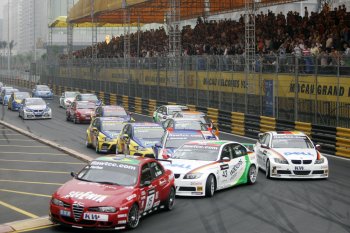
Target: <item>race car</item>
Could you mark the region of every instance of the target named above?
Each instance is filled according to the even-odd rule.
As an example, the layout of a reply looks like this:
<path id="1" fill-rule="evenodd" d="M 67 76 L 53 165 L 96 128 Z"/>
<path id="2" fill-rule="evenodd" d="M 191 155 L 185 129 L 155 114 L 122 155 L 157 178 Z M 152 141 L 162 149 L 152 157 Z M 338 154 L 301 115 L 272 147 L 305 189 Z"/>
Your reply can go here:
<path id="1" fill-rule="evenodd" d="M 189 109 L 187 106 L 179 105 L 162 105 L 154 111 L 153 116 L 153 118 L 154 122 L 159 123 L 160 123 L 167 119 L 172 118 L 173 114 L 177 112 L 186 111 L 190 110 Z"/>
<path id="2" fill-rule="evenodd" d="M 86 144 L 87 148 L 94 147 L 97 153 L 105 152 L 103 153 L 111 152 L 115 153 L 116 148 L 117 138 L 124 125 L 124 119 L 115 117 L 98 117 L 93 119 L 86 132 Z"/>
<path id="3" fill-rule="evenodd" d="M 172 210 L 175 202 L 175 196 L 174 175 L 170 170 L 166 169 L 155 159 L 122 155 L 115 156 L 106 156 L 100 157 L 92 161 L 77 174 L 72 172 L 73 179 L 67 182 L 56 191 L 52 195 L 50 203 L 50 219 L 54 223 L 77 228 L 102 229 L 108 229 L 115 230 L 127 228 L 132 229 L 138 227 L 140 218 L 157 211 L 161 209 Z"/>
<path id="4" fill-rule="evenodd" d="M 138 123 L 129 123 L 125 125 L 117 139 L 117 153 L 121 154 L 120 153 L 133 155 L 146 157 L 150 157 L 154 158 L 155 154 L 153 149 L 155 144 L 159 143 L 164 132 L 163 128 L 159 125 L 155 123 L 143 122 Z"/>
<path id="5" fill-rule="evenodd" d="M 32 97 L 39 97 L 45 99 L 53 99 L 53 93 L 51 89 L 46 85 L 36 85 L 34 89 L 32 91 Z"/>
<path id="6" fill-rule="evenodd" d="M 16 92 L 12 93 L 9 99 L 8 104 L 8 109 L 14 111 L 18 111 L 21 106 L 21 104 L 22 100 L 26 98 L 30 98 L 30 96 L 29 92 Z"/>
<path id="7" fill-rule="evenodd" d="M 294 131 L 270 131 L 259 135 L 259 139 L 255 145 L 255 152 L 257 156 L 259 167 L 264 170 L 267 178 L 327 178 L 329 174 L 328 162 L 327 158 L 318 151 L 319 145 L 315 146 L 308 136 L 302 132 Z"/>
<path id="8" fill-rule="evenodd" d="M 2 93 L 1 94 L 2 104 L 5 106 L 7 106 L 9 102 L 10 96 L 11 98 L 12 93 L 20 91 L 17 89 L 4 89 Z"/>
<path id="9" fill-rule="evenodd" d="M 200 140 L 198 141 L 191 141 L 186 143 L 178 149 L 175 152 L 171 159 L 171 163 L 162 163 L 166 168 L 172 170 L 175 176 L 176 195 L 183 196 L 203 196 L 212 197 L 215 191 L 246 183 L 253 184 L 257 181 L 258 167 L 256 155 L 244 146 L 238 142 L 221 140 L 217 141 Z"/>
<path id="10" fill-rule="evenodd" d="M 95 108 L 96 107 L 94 102 L 86 101 L 74 101 L 66 110 L 66 120 L 69 121 L 73 121 L 74 124 L 81 123 L 90 123 L 91 120 L 91 116 Z"/>
<path id="11" fill-rule="evenodd" d="M 52 112 L 51 108 L 49 108 L 45 101 L 41 98 L 26 98 L 22 100 L 21 105 L 19 109 L 19 117 L 22 117 L 24 120 L 29 119 L 51 119 L 52 117 Z"/>
<path id="12" fill-rule="evenodd" d="M 65 91 L 67 92 L 63 92 L 59 100 L 59 106 L 65 109 L 73 102 L 76 96 L 76 95 L 80 94 L 79 92 L 71 91 Z"/>
<path id="13" fill-rule="evenodd" d="M 166 131 L 165 131 L 163 136 L 161 142 L 156 144 L 154 148 L 155 153 L 158 157 L 156 158 L 165 159 L 171 158 L 175 151 L 177 149 L 185 143 L 190 141 L 197 140 L 217 140 L 217 137 L 209 131 L 193 130 L 168 130 Z"/>
<path id="14" fill-rule="evenodd" d="M 130 113 L 126 112 L 124 108 L 122 106 L 110 105 L 106 105 L 104 106 L 100 106 L 96 107 L 93 117 L 114 117 L 123 118 L 123 119 L 128 122 L 133 121 L 135 120 L 132 118 Z"/>
<path id="15" fill-rule="evenodd" d="M 182 112 L 178 112 L 174 113 L 173 118 L 185 118 L 198 119 L 204 124 L 217 136 L 219 136 L 219 131 L 218 127 L 214 123 L 205 113 L 197 111 L 186 111 Z"/>
<path id="16" fill-rule="evenodd" d="M 87 93 L 81 93 L 77 95 L 76 96 L 74 100 L 75 101 L 86 101 L 93 102 L 96 106 L 100 106 L 103 105 L 102 101 L 99 99 L 98 98 L 95 94 Z"/>
<path id="17" fill-rule="evenodd" d="M 162 125 L 164 129 L 177 130 L 193 130 L 208 131 L 211 129 L 209 128 L 198 119 L 184 118 L 174 118 L 172 119 L 168 119 L 163 122 Z"/>

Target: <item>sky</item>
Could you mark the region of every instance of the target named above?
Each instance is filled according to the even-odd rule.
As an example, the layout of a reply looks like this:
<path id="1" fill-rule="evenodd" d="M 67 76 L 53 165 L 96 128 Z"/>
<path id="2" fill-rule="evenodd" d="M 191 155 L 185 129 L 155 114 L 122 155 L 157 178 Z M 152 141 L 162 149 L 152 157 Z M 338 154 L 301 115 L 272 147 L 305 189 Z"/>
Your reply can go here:
<path id="1" fill-rule="evenodd" d="M 3 18 L 3 7 L 7 4 L 8 0 L 0 0 L 0 18 Z"/>

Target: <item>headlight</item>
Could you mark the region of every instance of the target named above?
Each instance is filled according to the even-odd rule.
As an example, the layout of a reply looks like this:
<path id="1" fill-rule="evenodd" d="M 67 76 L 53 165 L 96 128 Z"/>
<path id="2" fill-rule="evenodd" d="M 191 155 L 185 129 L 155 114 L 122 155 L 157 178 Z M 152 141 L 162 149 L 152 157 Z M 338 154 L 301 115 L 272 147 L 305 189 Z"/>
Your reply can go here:
<path id="1" fill-rule="evenodd" d="M 50 112 L 52 110 L 48 107 L 46 107 L 44 111 L 46 112 Z"/>
<path id="2" fill-rule="evenodd" d="M 63 207 L 64 205 L 65 204 L 61 201 L 55 198 L 52 198 L 52 202 L 54 205 L 61 206 Z"/>
<path id="3" fill-rule="evenodd" d="M 32 110 L 27 108 L 24 108 L 24 111 L 28 112 L 32 112 Z"/>
<path id="4" fill-rule="evenodd" d="M 118 210 L 114 207 L 106 206 L 108 207 L 91 207 L 87 209 L 90 211 L 98 212 L 113 213 L 117 211 Z"/>
<path id="5" fill-rule="evenodd" d="M 104 141 L 109 142 L 111 142 L 115 139 L 112 138 L 106 137 L 105 136 Z"/>
<path id="6" fill-rule="evenodd" d="M 197 179 L 201 177 L 202 175 L 202 173 L 189 173 L 185 175 L 184 178 L 185 179 Z"/>
<path id="7" fill-rule="evenodd" d="M 315 164 L 321 164 L 325 162 L 325 159 L 323 158 L 318 159 L 320 160 L 315 160 Z"/>
<path id="8" fill-rule="evenodd" d="M 286 159 L 274 158 L 275 163 L 284 164 L 288 164 L 288 161 Z"/>

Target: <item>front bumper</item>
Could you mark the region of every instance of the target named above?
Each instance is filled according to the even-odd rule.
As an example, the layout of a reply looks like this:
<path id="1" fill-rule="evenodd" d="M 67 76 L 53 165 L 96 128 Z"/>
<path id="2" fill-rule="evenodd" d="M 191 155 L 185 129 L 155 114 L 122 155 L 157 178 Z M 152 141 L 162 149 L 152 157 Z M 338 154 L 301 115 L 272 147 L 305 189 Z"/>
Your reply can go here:
<path id="1" fill-rule="evenodd" d="M 328 178 L 329 172 L 328 167 L 328 163 L 318 164 L 284 164 L 280 164 L 272 162 L 270 162 L 271 170 L 271 177 L 277 178 L 296 179 L 319 179 Z"/>
<path id="2" fill-rule="evenodd" d="M 31 119 L 51 119 L 52 117 L 52 113 L 46 112 L 41 113 L 43 114 L 36 114 L 32 112 L 24 112 L 23 115 L 24 113 L 24 118 Z"/>
<path id="3" fill-rule="evenodd" d="M 45 99 L 53 99 L 53 94 L 52 93 L 48 95 L 46 94 L 34 94 L 33 97 L 37 97 Z"/>
<path id="4" fill-rule="evenodd" d="M 91 115 L 81 115 L 77 117 L 78 122 L 80 122 L 89 123 L 91 120 Z"/>
<path id="5" fill-rule="evenodd" d="M 77 228 L 101 229 L 124 229 L 127 222 L 128 209 L 120 211 L 120 210 L 114 213 L 110 213 L 90 212 L 85 207 L 79 219 L 75 220 L 74 215 L 74 210 L 70 207 L 62 207 L 51 204 L 50 207 L 50 220 L 54 223 L 56 223 Z M 103 215 L 106 219 L 99 221 L 100 220 L 84 219 L 85 213 L 90 214 L 94 214 Z"/>
<path id="6" fill-rule="evenodd" d="M 205 191 L 206 179 L 201 177 L 202 178 L 196 179 L 183 179 L 183 178 L 185 174 L 174 174 L 175 176 L 176 196 L 205 196 Z"/>
<path id="7" fill-rule="evenodd" d="M 116 146 L 117 142 L 116 140 L 114 141 L 103 141 L 99 142 L 98 147 L 99 145 L 99 151 L 105 153 L 116 153 Z"/>
<path id="8" fill-rule="evenodd" d="M 142 148 L 144 149 L 135 150 L 131 150 L 130 153 L 132 155 L 138 156 L 151 158 L 155 158 L 155 154 L 153 148 Z"/>

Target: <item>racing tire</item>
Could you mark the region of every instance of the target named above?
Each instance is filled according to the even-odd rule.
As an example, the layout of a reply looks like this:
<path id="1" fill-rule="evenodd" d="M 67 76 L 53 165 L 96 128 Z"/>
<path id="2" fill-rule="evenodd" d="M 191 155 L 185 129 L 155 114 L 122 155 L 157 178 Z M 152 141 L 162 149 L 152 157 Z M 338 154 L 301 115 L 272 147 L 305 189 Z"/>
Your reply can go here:
<path id="1" fill-rule="evenodd" d="M 266 165 L 265 174 L 267 179 L 271 179 L 270 168 L 270 161 L 268 160 L 266 161 Z"/>
<path id="2" fill-rule="evenodd" d="M 135 204 L 137 203 L 133 204 L 129 211 L 128 216 L 127 224 L 127 228 L 132 229 L 136 229 L 139 224 L 140 217 L 139 214 L 139 208 L 137 204 Z"/>
<path id="3" fill-rule="evenodd" d="M 100 154 L 102 152 L 99 150 L 99 146 L 97 141 L 96 144 L 95 150 L 97 154 Z"/>
<path id="4" fill-rule="evenodd" d="M 176 192 L 174 187 L 171 187 L 168 198 L 167 199 L 165 203 L 164 204 L 165 208 L 164 206 L 165 210 L 170 211 L 173 209 L 175 201 Z"/>
<path id="5" fill-rule="evenodd" d="M 257 170 L 255 165 L 251 165 L 248 171 L 247 176 L 247 183 L 250 184 L 254 184 L 256 181 L 257 175 L 257 173 L 258 175 Z"/>
<path id="6" fill-rule="evenodd" d="M 214 196 L 215 191 L 216 187 L 216 183 L 214 175 L 210 174 L 207 179 L 205 187 L 205 195 L 206 197 L 210 197 Z"/>
<path id="7" fill-rule="evenodd" d="M 85 143 L 87 148 L 92 148 L 92 144 L 88 142 L 88 136 L 86 136 L 86 142 Z"/>

